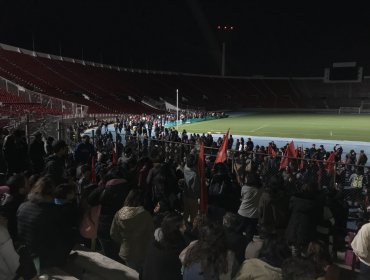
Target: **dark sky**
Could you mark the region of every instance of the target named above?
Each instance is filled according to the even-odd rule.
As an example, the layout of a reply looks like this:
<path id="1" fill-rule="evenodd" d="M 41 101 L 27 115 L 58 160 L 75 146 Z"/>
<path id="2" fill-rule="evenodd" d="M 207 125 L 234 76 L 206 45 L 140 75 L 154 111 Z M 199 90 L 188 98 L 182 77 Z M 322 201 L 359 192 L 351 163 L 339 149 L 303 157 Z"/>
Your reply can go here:
<path id="1" fill-rule="evenodd" d="M 370 65 L 370 17 L 367 9 L 348 2 L 343 6 L 337 3 L 322 4 L 329 1 L 296 1 L 296 4 L 272 3 L 260 0 L 229 0 L 225 1 L 209 0 L 80 0 L 47 1 L 27 0 L 0 0 L 0 42 L 31 49 L 33 36 L 37 51 L 59 54 L 61 45 L 62 56 L 81 58 L 83 53 L 84 59 L 129 67 L 211 74 L 220 73 L 221 37 L 217 32 L 217 25 L 232 25 L 236 28 L 226 39 L 226 74 L 231 75 L 271 75 L 275 76 L 296 75 L 306 75 L 315 76 L 323 74 L 323 68 L 336 61 L 356 61 L 365 66 Z"/>

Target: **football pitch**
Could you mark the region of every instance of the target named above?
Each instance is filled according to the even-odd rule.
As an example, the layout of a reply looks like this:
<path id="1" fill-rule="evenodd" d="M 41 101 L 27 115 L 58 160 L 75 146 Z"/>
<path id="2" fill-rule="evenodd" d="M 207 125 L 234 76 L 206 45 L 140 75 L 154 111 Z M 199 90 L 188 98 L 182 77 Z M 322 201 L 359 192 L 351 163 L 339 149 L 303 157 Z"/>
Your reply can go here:
<path id="1" fill-rule="evenodd" d="M 196 133 L 226 133 L 227 129 L 230 128 L 230 133 L 236 135 L 296 138 L 309 139 L 341 140 L 370 142 L 370 115 L 347 115 L 313 114 L 300 114 L 296 113 L 282 114 L 275 114 L 255 113 L 235 116 L 231 116 L 227 118 L 182 125 L 178 127 L 181 130 L 185 128 L 187 132 Z"/>

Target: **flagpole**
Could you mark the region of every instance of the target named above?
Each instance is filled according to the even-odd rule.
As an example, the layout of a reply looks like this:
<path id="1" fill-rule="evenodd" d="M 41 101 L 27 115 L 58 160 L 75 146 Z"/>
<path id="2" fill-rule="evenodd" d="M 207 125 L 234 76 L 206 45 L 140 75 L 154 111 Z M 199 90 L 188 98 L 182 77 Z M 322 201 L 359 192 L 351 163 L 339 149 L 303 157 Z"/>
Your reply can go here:
<path id="1" fill-rule="evenodd" d="M 177 113 L 176 122 L 176 128 L 178 132 L 178 125 L 179 117 L 178 119 L 179 115 L 179 111 L 178 100 L 179 102 L 178 95 L 178 89 L 176 89 L 176 109 Z"/>

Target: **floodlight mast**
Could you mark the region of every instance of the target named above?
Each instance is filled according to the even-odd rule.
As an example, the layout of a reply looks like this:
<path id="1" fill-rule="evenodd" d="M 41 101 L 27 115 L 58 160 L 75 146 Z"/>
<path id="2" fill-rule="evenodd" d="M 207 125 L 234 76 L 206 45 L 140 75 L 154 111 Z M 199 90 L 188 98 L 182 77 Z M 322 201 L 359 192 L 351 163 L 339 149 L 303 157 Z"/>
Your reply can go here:
<path id="1" fill-rule="evenodd" d="M 177 111 L 176 116 L 177 114 L 176 119 L 176 128 L 178 132 L 178 128 L 179 114 L 179 106 L 178 102 L 179 102 L 178 94 L 179 90 L 177 88 L 176 91 L 176 113 Z"/>

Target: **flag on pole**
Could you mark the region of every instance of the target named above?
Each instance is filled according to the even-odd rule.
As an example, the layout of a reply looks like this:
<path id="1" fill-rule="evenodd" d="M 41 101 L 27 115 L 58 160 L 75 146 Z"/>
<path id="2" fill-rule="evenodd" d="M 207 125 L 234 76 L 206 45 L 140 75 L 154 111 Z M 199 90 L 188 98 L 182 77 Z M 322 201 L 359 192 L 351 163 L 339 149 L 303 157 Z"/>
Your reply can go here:
<path id="1" fill-rule="evenodd" d="M 202 142 L 200 146 L 200 149 L 198 161 L 198 173 L 200 184 L 200 213 L 203 214 L 207 214 L 208 206 L 208 191 L 207 187 L 205 183 L 205 168 L 204 149 L 204 143 Z"/>
<path id="2" fill-rule="evenodd" d="M 300 170 L 304 169 L 304 157 L 303 144 L 301 148 L 301 152 L 300 156 L 301 158 L 300 162 L 299 167 Z"/>
<path id="3" fill-rule="evenodd" d="M 333 152 L 332 151 L 330 155 L 326 161 L 326 170 L 330 173 L 332 173 L 334 171 L 335 157 L 335 153 Z"/>
<path id="4" fill-rule="evenodd" d="M 269 144 L 268 149 L 268 154 L 273 157 L 276 157 L 277 154 L 272 145 L 273 144 Z"/>
<path id="5" fill-rule="evenodd" d="M 284 153 L 284 155 L 281 160 L 280 165 L 280 170 L 283 169 L 285 169 L 288 165 L 290 160 L 296 158 L 296 152 L 294 147 L 294 143 L 292 140 L 290 144 L 289 143 Z"/>
<path id="6" fill-rule="evenodd" d="M 95 156 L 92 157 L 91 166 L 91 181 L 92 183 L 96 183 L 97 181 L 96 175 L 95 164 Z"/>
<path id="7" fill-rule="evenodd" d="M 116 142 L 113 146 L 112 151 L 112 163 L 113 165 L 117 165 L 117 159 L 116 146 Z"/>
<path id="8" fill-rule="evenodd" d="M 218 163 L 222 163 L 222 162 L 226 161 L 227 157 L 228 140 L 229 136 L 229 130 L 231 129 L 228 129 L 227 133 L 225 135 L 221 146 L 220 147 L 216 157 L 215 164 Z"/>

